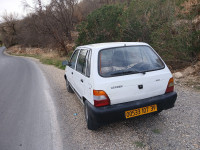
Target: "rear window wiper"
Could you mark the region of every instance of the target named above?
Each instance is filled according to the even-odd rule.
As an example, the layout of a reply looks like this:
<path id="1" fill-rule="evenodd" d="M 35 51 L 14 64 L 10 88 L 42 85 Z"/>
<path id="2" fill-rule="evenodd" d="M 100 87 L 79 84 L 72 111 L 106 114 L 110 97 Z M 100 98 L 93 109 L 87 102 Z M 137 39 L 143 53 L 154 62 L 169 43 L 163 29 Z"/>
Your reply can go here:
<path id="1" fill-rule="evenodd" d="M 126 75 L 130 74 L 141 73 L 145 74 L 146 72 L 132 71 L 122 71 L 124 72 L 119 72 L 111 74 L 112 76 L 121 75 Z"/>

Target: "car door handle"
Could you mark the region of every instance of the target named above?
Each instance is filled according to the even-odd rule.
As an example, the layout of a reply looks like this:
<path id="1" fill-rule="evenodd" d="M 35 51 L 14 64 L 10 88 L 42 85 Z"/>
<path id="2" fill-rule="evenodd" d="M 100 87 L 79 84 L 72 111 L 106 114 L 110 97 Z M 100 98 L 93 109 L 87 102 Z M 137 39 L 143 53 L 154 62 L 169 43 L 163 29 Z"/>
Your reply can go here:
<path id="1" fill-rule="evenodd" d="M 73 72 L 70 73 L 73 75 Z"/>
<path id="2" fill-rule="evenodd" d="M 83 83 L 83 79 L 79 80 Z"/>

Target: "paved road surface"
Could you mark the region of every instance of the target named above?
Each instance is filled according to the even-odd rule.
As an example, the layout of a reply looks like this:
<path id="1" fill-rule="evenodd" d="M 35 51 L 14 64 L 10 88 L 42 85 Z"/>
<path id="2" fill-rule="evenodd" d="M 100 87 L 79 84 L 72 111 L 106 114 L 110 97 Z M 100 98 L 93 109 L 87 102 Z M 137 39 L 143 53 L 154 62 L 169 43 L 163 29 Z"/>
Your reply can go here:
<path id="1" fill-rule="evenodd" d="M 50 94 L 51 90 L 42 72 L 34 62 L 28 59 L 8 56 L 3 54 L 3 50 L 6 48 L 0 47 L 0 149 L 3 150 L 58 150 L 62 149 L 62 142 L 59 130 L 59 125 L 56 116 L 56 112 L 54 104 Z"/>

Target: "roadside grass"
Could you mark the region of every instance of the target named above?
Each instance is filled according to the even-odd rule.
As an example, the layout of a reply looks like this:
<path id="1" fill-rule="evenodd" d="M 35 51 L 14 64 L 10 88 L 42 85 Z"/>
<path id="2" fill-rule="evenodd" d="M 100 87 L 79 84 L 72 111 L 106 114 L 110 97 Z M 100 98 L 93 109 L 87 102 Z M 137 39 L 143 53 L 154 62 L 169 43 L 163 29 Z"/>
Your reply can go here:
<path id="1" fill-rule="evenodd" d="M 144 146 L 143 142 L 140 141 L 136 141 L 133 143 L 137 146 L 135 147 L 141 148 L 145 147 Z"/>
<path id="2" fill-rule="evenodd" d="M 200 85 L 196 86 L 194 86 L 195 89 L 200 90 Z"/>
<path id="3" fill-rule="evenodd" d="M 19 56 L 32 57 L 40 60 L 41 63 L 49 65 L 52 65 L 60 69 L 64 70 L 65 68 L 65 66 L 62 66 L 62 61 L 66 60 L 66 59 L 70 57 L 63 58 L 65 57 L 59 57 L 57 56 L 53 57 L 49 57 L 44 55 L 28 54 L 21 54 L 9 53 L 10 55 Z"/>
<path id="4" fill-rule="evenodd" d="M 162 132 L 158 129 L 153 129 L 152 132 L 156 134 L 160 134 Z"/>
<path id="5" fill-rule="evenodd" d="M 186 85 L 186 86 L 194 88 L 194 89 L 199 91 L 200 89 L 200 76 L 196 77 L 193 77 L 189 79 L 187 79 L 187 82 L 186 80 L 184 85 Z"/>
<path id="6" fill-rule="evenodd" d="M 44 64 L 53 65 L 58 68 L 64 70 L 65 68 L 65 66 L 62 66 L 62 61 L 65 61 L 63 60 L 56 59 L 50 58 L 40 58 L 40 62 L 42 62 Z"/>

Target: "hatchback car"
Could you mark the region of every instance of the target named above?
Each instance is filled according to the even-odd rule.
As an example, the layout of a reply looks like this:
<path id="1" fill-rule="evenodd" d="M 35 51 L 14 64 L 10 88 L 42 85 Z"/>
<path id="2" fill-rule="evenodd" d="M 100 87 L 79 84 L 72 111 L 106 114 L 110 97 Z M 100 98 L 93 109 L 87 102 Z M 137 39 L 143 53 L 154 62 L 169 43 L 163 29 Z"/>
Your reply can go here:
<path id="1" fill-rule="evenodd" d="M 150 45 L 140 42 L 114 42 L 112 43 L 103 43 L 80 46 L 76 48 L 71 57 L 70 61 L 64 61 L 62 65 L 66 65 L 65 73 L 64 77 L 66 81 L 67 90 L 71 93 L 75 92 L 80 100 L 84 104 L 85 116 L 88 129 L 94 130 L 106 122 L 121 119 L 127 119 L 151 113 L 158 113 L 162 111 L 173 107 L 177 97 L 177 93 L 174 90 L 174 83 L 172 75 L 166 64 Z"/>

